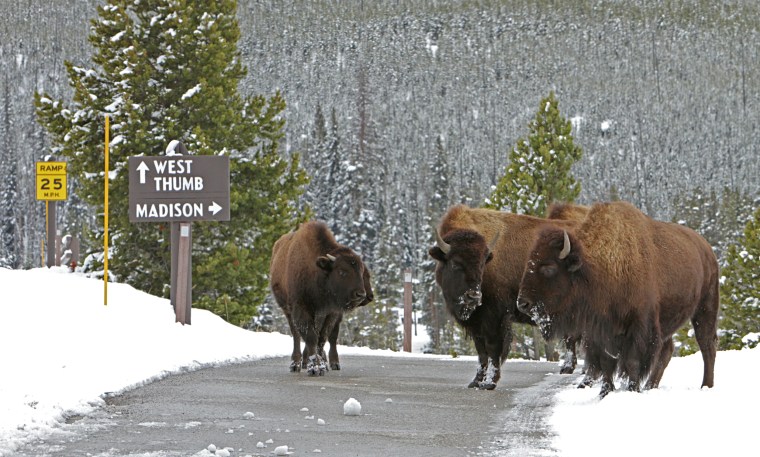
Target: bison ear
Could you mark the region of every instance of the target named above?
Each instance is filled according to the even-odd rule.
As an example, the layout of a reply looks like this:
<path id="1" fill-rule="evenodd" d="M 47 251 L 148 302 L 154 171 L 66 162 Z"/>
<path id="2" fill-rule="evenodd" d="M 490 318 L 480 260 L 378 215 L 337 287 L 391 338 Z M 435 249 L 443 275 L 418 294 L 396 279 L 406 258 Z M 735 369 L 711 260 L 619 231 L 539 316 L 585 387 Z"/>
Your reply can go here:
<path id="1" fill-rule="evenodd" d="M 430 248 L 428 252 L 431 257 L 439 261 L 444 262 L 446 261 L 446 256 L 444 252 L 437 246 L 433 246 L 435 247 Z"/>
<path id="2" fill-rule="evenodd" d="M 318 256 L 316 263 L 318 267 L 328 272 L 332 270 L 334 263 L 334 258 L 332 259 L 326 256 L 320 256 L 319 258 Z"/>

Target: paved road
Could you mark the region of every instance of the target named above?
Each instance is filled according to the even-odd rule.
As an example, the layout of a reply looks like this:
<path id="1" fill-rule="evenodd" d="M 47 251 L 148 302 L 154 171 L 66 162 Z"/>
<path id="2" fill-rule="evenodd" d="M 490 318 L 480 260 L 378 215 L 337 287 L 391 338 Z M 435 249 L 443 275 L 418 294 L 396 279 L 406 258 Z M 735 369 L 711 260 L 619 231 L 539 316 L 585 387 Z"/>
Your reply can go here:
<path id="1" fill-rule="evenodd" d="M 132 456 L 150 457 L 209 456 L 208 445 L 232 448 L 232 456 L 272 456 L 276 447 L 287 445 L 292 456 L 313 455 L 341 457 L 437 456 L 553 456 L 545 420 L 553 392 L 573 381 L 575 377 L 557 375 L 557 364 L 530 362 L 508 362 L 503 368 L 503 377 L 496 391 L 481 391 L 465 388 L 475 371 L 473 360 L 342 355 L 343 369 L 318 378 L 288 371 L 289 360 L 279 358 L 206 369 L 170 377 L 108 400 L 106 407 L 85 418 L 74 418 L 56 434 L 19 452 L 18 457 Z M 361 416 L 344 416 L 343 405 L 351 396 L 362 404 Z M 267 448 L 257 448 L 257 442 L 265 443 Z M 246 412 L 253 412 L 253 418 L 245 418 Z"/>

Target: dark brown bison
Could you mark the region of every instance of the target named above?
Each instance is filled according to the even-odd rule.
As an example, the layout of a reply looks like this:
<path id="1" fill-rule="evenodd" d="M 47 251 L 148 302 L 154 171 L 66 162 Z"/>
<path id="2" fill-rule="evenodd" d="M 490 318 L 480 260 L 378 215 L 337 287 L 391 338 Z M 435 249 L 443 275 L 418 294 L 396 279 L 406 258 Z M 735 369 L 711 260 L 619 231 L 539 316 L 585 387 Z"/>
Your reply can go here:
<path id="1" fill-rule="evenodd" d="M 520 282 L 529 251 L 540 228 L 550 222 L 562 228 L 571 228 L 578 222 L 565 220 L 548 221 L 540 218 L 458 205 L 451 208 L 443 217 L 436 232 L 438 242 L 428 252 L 437 261 L 436 280 L 442 291 L 447 309 L 457 322 L 473 340 L 478 354 L 480 365 L 469 387 L 477 387 L 483 389 L 494 389 L 500 377 L 500 368 L 508 355 L 512 338 L 512 322 L 534 324 L 529 317 L 517 311 L 516 302 Z M 578 213 L 567 211 L 576 217 L 583 212 L 580 208 Z"/>
<path id="2" fill-rule="evenodd" d="M 645 388 L 656 388 L 675 348 L 671 336 L 690 318 L 704 361 L 703 386 L 712 387 L 717 338 L 716 334 L 719 303 L 718 286 L 719 270 L 716 258 L 709 244 L 692 230 L 676 224 L 654 221 L 627 202 L 594 204 L 583 223 L 576 228 L 547 227 L 538 236 L 526 266 L 519 293 L 518 308 L 538 323 L 545 337 L 582 333 L 586 342 L 587 360 L 591 374 L 602 376 L 601 397 L 614 390 L 613 377 L 617 370 L 627 381 L 629 390 L 638 391 L 643 380 L 649 375 Z"/>
<path id="3" fill-rule="evenodd" d="M 275 299 L 287 318 L 294 343 L 290 371 L 299 371 L 305 367 L 309 375 L 323 375 L 327 369 L 324 348 L 326 341 L 330 341 L 329 364 L 331 369 L 340 370 L 340 364 L 337 349 L 337 339 L 344 312 L 366 304 L 373 300 L 373 293 L 370 283 L 370 275 L 361 258 L 348 247 L 338 244 L 329 228 L 322 222 L 311 222 L 301 225 L 296 231 L 281 236 L 274 245 L 270 269 L 270 284 Z M 300 348 L 300 338 L 304 339 L 305 346 L 302 354 Z"/>

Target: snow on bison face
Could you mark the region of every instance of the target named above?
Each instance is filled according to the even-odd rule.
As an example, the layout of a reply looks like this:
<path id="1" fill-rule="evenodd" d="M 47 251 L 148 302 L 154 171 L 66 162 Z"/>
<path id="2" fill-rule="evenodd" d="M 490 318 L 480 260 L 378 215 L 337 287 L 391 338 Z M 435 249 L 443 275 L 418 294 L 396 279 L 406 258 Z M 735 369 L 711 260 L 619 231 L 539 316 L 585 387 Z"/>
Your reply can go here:
<path id="1" fill-rule="evenodd" d="M 581 266 L 580 253 L 578 249 L 572 250 L 569 235 L 562 229 L 550 228 L 542 231 L 532 249 L 523 274 L 517 301 L 518 310 L 527 315 L 538 324 L 544 337 L 548 339 L 570 333 L 575 329 L 559 327 L 575 326 L 571 306 L 571 298 L 574 276 Z"/>
<path id="2" fill-rule="evenodd" d="M 483 236 L 471 230 L 455 230 L 446 234 L 444 241 L 436 230 L 437 244 L 429 250 L 429 255 L 438 261 L 436 269 L 436 280 L 442 291 L 449 312 L 459 321 L 467 321 L 482 303 L 481 283 L 486 264 L 491 260 L 493 256 Z"/>

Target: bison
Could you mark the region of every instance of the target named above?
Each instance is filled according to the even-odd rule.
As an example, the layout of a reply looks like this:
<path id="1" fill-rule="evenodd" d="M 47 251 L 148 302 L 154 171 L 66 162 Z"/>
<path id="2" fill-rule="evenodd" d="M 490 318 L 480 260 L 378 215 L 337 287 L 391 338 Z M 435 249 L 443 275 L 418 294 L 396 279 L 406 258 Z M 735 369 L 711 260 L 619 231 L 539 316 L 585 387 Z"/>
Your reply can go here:
<path id="1" fill-rule="evenodd" d="M 538 235 L 525 268 L 518 299 L 518 308 L 537 322 L 546 338 L 558 335 L 582 333 L 586 342 L 589 373 L 602 378 L 600 398 L 614 390 L 613 376 L 618 372 L 627 380 L 627 390 L 639 391 L 641 383 L 648 376 L 645 389 L 657 387 L 675 348 L 671 337 L 687 320 L 691 319 L 704 362 L 702 386 L 712 387 L 717 340 L 717 323 L 719 304 L 719 270 L 716 258 L 709 244 L 695 232 L 680 225 L 653 220 L 627 202 L 594 203 L 583 223 L 574 228 L 547 227 Z"/>
<path id="2" fill-rule="evenodd" d="M 337 243 L 332 233 L 324 223 L 314 221 L 303 224 L 295 231 L 282 236 L 274 243 L 270 271 L 270 283 L 272 292 L 276 301 L 286 315 L 294 343 L 290 367 L 291 371 L 298 372 L 304 367 L 309 375 L 323 375 L 327 368 L 324 347 L 326 341 L 330 341 L 329 365 L 332 370 L 341 370 L 337 349 L 337 339 L 344 312 L 367 304 L 373 300 L 373 293 L 370 283 L 370 274 L 360 257 L 349 248 Z M 300 339 L 304 339 L 305 346 L 301 354 Z"/>
<path id="3" fill-rule="evenodd" d="M 429 249 L 429 255 L 437 260 L 435 278 L 442 291 L 448 312 L 473 340 L 479 357 L 479 365 L 474 378 L 467 386 L 490 390 L 495 388 L 500 377 L 500 368 L 508 355 L 512 338 L 512 322 L 534 324 L 529 317 L 517 311 L 516 302 L 521 278 L 530 248 L 540 228 L 547 223 L 546 219 L 491 210 L 458 205 L 449 209 L 443 217 L 436 232 L 436 246 Z M 572 210 L 568 208 L 566 212 L 554 214 L 559 217 L 565 216 L 578 219 L 584 214 L 582 206 Z M 574 227 L 577 222 L 573 220 L 555 220 L 550 222 L 562 228 Z"/>

